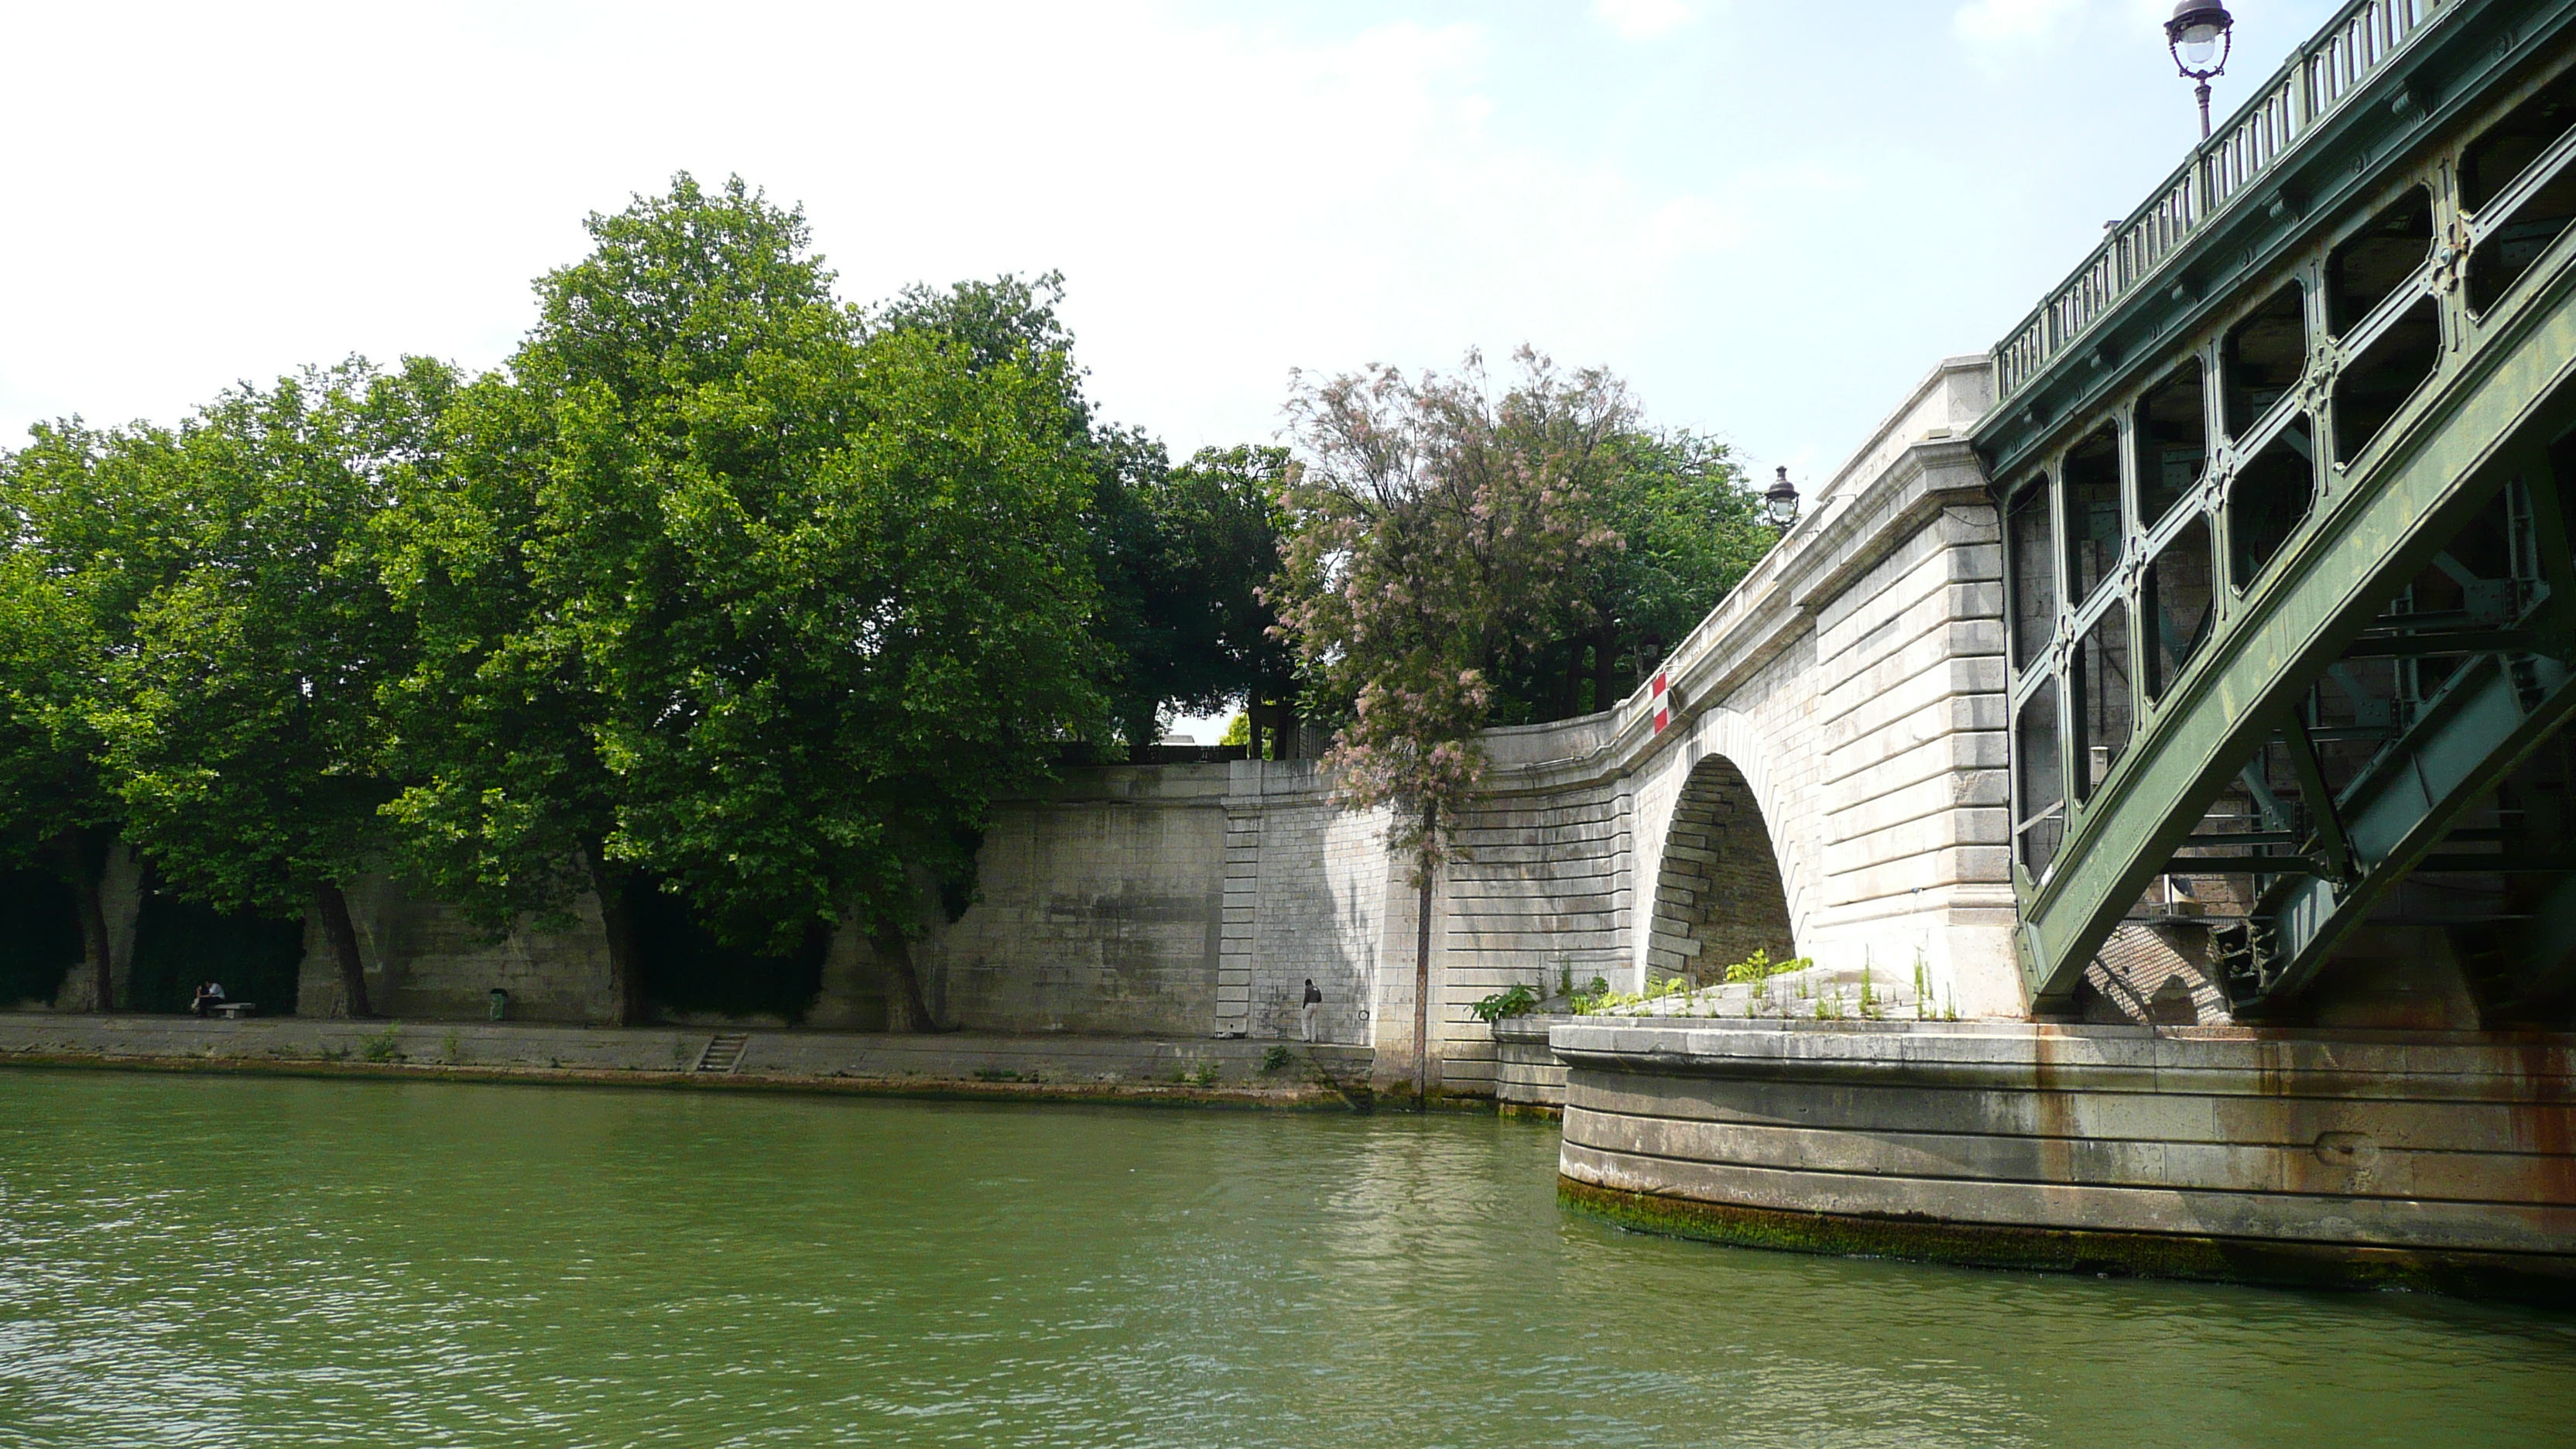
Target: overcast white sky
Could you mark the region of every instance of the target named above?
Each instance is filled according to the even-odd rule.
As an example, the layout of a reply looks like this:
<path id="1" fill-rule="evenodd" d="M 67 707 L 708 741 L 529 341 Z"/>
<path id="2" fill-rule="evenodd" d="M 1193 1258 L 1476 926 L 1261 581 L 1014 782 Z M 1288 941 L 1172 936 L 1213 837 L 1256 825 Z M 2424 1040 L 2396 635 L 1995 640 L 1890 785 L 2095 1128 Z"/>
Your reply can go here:
<path id="1" fill-rule="evenodd" d="M 1988 347 L 2183 155 L 2197 124 L 2157 27 L 2169 0 L 1561 0 L 1557 3 L 578 4 L 119 4 L 0 0 L 0 447 L 46 416 L 172 421 L 224 385 L 350 354 L 429 353 L 480 368 L 500 360 L 532 316 L 528 279 L 583 252 L 581 218 L 688 169 L 711 181 L 732 172 L 805 207 L 847 297 L 873 299 L 909 282 L 1062 268 L 1090 387 L 1109 417 L 1156 430 L 1178 451 L 1273 435 L 1290 369 L 1447 365 L 1473 344 L 1499 355 L 1520 341 L 1628 376 L 1656 419 L 1721 433 L 1757 468 L 1829 469 L 1939 356 Z M 2244 0 L 2226 108 L 2330 13 L 2329 0 Z"/>

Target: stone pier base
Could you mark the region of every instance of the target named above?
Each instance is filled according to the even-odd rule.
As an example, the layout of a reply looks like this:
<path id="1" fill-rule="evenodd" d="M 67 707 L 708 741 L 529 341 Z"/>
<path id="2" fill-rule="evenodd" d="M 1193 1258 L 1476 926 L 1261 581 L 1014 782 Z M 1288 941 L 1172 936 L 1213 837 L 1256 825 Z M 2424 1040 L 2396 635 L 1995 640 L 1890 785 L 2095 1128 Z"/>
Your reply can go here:
<path id="1" fill-rule="evenodd" d="M 2416 1288 L 2576 1303 L 2576 1037 L 1908 1022 L 1585 1022 L 1554 1026 L 1550 1045 L 1568 1069 L 1561 1188 L 1568 1203 L 1641 1228 L 1758 1246 L 1927 1258 L 1985 1265 L 2287 1283 Z"/>

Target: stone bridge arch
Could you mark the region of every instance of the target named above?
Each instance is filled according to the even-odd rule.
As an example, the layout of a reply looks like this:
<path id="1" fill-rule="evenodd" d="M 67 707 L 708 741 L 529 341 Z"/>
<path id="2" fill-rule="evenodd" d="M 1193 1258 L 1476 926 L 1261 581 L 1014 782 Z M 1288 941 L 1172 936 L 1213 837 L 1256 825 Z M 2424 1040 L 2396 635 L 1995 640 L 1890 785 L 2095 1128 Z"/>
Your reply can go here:
<path id="1" fill-rule="evenodd" d="M 1781 961 L 1796 956 L 1798 935 L 1778 844 L 1771 833 L 1754 779 L 1727 754 L 1694 752 L 1698 757 L 1690 764 L 1674 803 L 1658 854 L 1644 954 L 1644 977 L 1650 982 L 1684 974 L 1702 981 L 1719 979 L 1724 968 L 1760 950 Z"/>

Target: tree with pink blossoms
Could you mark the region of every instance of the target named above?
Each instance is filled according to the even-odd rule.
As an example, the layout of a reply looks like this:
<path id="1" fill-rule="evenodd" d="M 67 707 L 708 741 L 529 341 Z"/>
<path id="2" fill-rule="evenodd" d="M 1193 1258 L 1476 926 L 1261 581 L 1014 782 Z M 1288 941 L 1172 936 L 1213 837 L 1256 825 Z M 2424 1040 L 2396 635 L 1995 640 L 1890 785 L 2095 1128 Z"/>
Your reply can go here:
<path id="1" fill-rule="evenodd" d="M 1389 810 L 1388 843 L 1408 858 L 1418 896 L 1414 1072 L 1417 1100 L 1427 1087 L 1429 928 L 1433 887 L 1452 850 L 1455 830 L 1486 779 L 1487 758 L 1476 736 L 1491 714 L 1497 670 L 1560 637 L 1591 608 L 1583 587 L 1594 561 L 1621 548 L 1603 498 L 1619 467 L 1619 442 L 1635 433 L 1638 414 L 1622 382 L 1599 368 L 1565 372 L 1525 346 L 1515 354 L 1516 376 L 1499 392 L 1476 352 L 1455 372 L 1409 376 L 1384 365 L 1319 381 L 1299 377 L 1288 408 L 1298 459 L 1283 495 L 1290 528 L 1272 601 L 1309 682 L 1309 700 L 1338 708 L 1344 718 L 1326 761 L 1345 807 Z"/>

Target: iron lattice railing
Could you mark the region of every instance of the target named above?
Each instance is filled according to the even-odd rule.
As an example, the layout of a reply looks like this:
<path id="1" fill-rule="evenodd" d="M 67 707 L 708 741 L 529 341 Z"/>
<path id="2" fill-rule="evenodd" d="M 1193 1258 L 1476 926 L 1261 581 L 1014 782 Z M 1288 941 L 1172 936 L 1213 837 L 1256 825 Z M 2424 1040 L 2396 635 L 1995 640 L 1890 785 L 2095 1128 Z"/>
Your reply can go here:
<path id="1" fill-rule="evenodd" d="M 1998 409 L 2078 342 L 2121 299 L 2151 281 L 2181 245 L 2273 169 L 2281 158 L 2415 39 L 2460 4 L 2462 0 L 2353 0 L 2275 74 L 2139 208 L 2109 233 L 2104 242 L 1992 352 Z"/>

